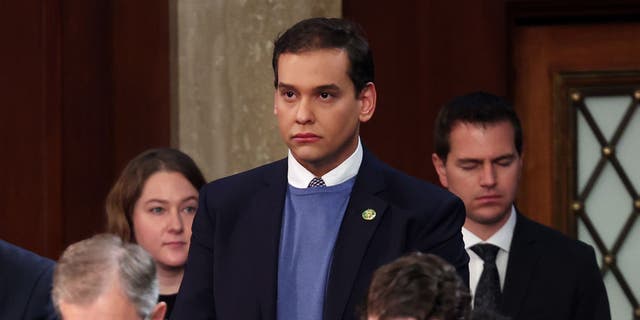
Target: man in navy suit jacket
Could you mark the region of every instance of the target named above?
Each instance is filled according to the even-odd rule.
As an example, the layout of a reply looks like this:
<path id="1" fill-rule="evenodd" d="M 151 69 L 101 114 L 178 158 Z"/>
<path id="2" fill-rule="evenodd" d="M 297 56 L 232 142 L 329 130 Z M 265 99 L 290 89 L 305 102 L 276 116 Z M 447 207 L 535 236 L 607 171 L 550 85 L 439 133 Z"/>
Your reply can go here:
<path id="1" fill-rule="evenodd" d="M 57 319 L 51 299 L 52 276 L 55 263 L 48 259 L 42 257 L 4 241 L 0 239 L 0 319 Z"/>
<path id="2" fill-rule="evenodd" d="M 410 251 L 422 251 L 436 254 L 453 264 L 464 280 L 468 278 L 467 261 L 460 230 L 464 220 L 464 207 L 460 200 L 445 190 L 408 176 L 387 166 L 361 146 L 358 126 L 372 117 L 376 104 L 372 54 L 366 40 L 357 25 L 341 19 L 314 18 L 298 22 L 275 41 L 273 60 L 275 83 L 274 110 L 282 138 L 289 148 L 289 156 L 285 159 L 208 184 L 201 190 L 199 207 L 194 221 L 192 240 L 184 277 L 171 319 L 356 319 L 356 306 L 362 302 L 373 272 L 378 267 Z"/>
<path id="3" fill-rule="evenodd" d="M 594 250 L 584 243 L 569 238 L 556 231 L 528 219 L 517 211 L 513 204 L 522 168 L 522 129 L 514 109 L 504 100 L 491 94 L 478 92 L 456 98 L 444 106 L 437 117 L 434 136 L 436 151 L 431 157 L 442 184 L 464 201 L 468 215 L 463 230 L 464 242 L 469 254 L 470 285 L 475 309 L 489 309 L 516 320 L 534 319 L 561 320 L 610 320 L 609 305 L 605 288 L 595 258 Z M 495 248 L 493 258 L 483 258 L 486 248 Z M 489 287 L 492 272 L 497 291 L 480 289 Z"/>

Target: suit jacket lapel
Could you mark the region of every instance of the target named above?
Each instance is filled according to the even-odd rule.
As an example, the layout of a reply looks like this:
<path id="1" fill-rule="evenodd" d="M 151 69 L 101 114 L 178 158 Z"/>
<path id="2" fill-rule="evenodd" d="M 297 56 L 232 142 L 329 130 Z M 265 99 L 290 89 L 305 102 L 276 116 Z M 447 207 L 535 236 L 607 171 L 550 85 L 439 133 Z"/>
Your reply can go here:
<path id="1" fill-rule="evenodd" d="M 510 250 L 503 292 L 503 297 L 502 310 L 508 315 L 517 315 L 521 307 L 529 286 L 534 269 L 540 257 L 541 253 L 535 243 L 535 238 L 528 226 L 530 222 L 527 218 L 518 213 L 517 220 Z"/>
<path id="2" fill-rule="evenodd" d="M 324 319 L 340 319 L 343 315 L 355 280 L 368 244 L 388 205 L 386 201 L 380 199 L 374 195 L 384 189 L 384 179 L 375 168 L 375 160 L 365 151 L 363 161 L 354 185 L 335 245 L 325 297 L 324 314 Z M 373 220 L 365 220 L 362 216 L 362 212 L 368 209 L 373 209 L 377 213 Z"/>
<path id="3" fill-rule="evenodd" d="M 277 269 L 279 253 L 279 245 L 281 232 L 282 216 L 287 185 L 287 164 L 286 159 L 277 163 L 277 167 L 267 173 L 264 180 L 265 186 L 251 199 L 246 200 L 251 202 L 247 209 L 248 224 L 252 227 L 246 234 L 255 242 L 251 245 L 256 249 L 251 253 L 255 269 L 253 275 L 248 275 L 254 282 L 259 307 L 260 319 L 276 319 L 277 281 Z"/>

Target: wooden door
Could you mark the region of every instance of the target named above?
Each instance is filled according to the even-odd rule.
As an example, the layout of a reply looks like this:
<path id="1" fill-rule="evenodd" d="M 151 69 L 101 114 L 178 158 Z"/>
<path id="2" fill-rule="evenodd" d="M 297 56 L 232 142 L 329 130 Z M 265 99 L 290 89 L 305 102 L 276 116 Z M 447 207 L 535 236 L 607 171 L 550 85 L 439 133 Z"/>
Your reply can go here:
<path id="1" fill-rule="evenodd" d="M 632 161 L 623 166 L 616 156 L 616 145 L 623 136 L 629 141 L 640 139 L 629 136 L 631 127 L 640 125 L 640 112 L 636 112 L 640 105 L 640 22 L 605 23 L 515 26 L 512 30 L 513 91 L 515 104 L 523 124 L 524 136 L 524 169 L 516 205 L 528 216 L 593 245 L 599 258 L 612 309 L 613 319 L 640 319 L 640 310 L 637 297 L 640 293 L 640 277 L 636 276 L 640 261 L 637 257 L 640 221 L 636 221 L 640 211 L 640 204 L 637 191 L 640 186 L 640 181 L 632 181 L 630 172 L 640 171 L 640 164 Z M 588 112 L 593 98 L 620 97 L 625 101 L 621 107 L 624 112 L 614 117 L 616 122 L 609 134 L 603 134 L 597 122 L 604 121 Z M 581 138 L 592 139 L 596 151 L 589 182 L 579 183 L 580 170 L 591 170 L 591 166 L 580 165 L 578 145 Z M 610 204 L 596 211 L 593 198 L 586 199 L 592 188 L 599 184 L 603 201 L 607 198 L 629 199 Z M 603 172 L 608 164 L 612 185 L 620 187 L 604 190 Z M 615 222 L 610 211 L 620 211 L 624 217 Z M 605 119 L 612 109 L 599 114 Z M 581 122 L 581 130 L 576 129 Z"/>

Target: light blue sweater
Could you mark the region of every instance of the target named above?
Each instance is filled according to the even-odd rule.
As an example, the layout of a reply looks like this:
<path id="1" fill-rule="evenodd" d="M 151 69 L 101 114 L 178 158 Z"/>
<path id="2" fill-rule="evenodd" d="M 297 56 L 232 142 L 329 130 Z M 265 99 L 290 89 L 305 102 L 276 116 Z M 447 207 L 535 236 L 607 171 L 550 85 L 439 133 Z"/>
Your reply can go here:
<path id="1" fill-rule="evenodd" d="M 281 236 L 278 270 L 277 320 L 321 320 L 323 315 L 323 308 L 325 289 L 334 246 L 355 179 L 354 177 L 338 185 L 327 187 L 320 187 L 300 189 L 289 185 L 286 195 Z"/>

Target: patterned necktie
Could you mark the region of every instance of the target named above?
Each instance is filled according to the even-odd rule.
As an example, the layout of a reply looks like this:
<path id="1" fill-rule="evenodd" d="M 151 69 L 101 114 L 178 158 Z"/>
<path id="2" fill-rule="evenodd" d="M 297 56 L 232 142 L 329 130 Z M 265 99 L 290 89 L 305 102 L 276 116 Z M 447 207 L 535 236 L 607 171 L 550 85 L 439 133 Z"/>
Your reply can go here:
<path id="1" fill-rule="evenodd" d="M 324 181 L 320 178 L 316 177 L 314 177 L 310 182 L 308 186 L 308 188 L 319 187 L 324 187 L 326 186 Z"/>
<path id="2" fill-rule="evenodd" d="M 496 257 L 500 247 L 490 244 L 478 244 L 470 248 L 484 261 L 484 266 L 476 288 L 474 299 L 474 309 L 486 309 L 494 311 L 498 311 L 501 299 L 501 294 L 500 281 L 498 271 L 496 264 Z"/>

